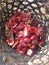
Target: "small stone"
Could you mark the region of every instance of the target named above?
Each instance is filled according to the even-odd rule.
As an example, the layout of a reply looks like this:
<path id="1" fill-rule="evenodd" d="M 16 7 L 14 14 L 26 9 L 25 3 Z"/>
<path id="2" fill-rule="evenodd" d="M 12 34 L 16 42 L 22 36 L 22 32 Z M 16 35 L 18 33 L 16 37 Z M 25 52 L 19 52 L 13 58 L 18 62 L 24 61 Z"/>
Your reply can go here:
<path id="1" fill-rule="evenodd" d="M 32 65 L 34 64 L 30 61 L 28 61 L 28 65 Z"/>
<path id="2" fill-rule="evenodd" d="M 41 64 L 43 62 L 39 59 L 34 59 L 33 63 L 36 63 Z"/>
<path id="3" fill-rule="evenodd" d="M 41 57 L 42 62 L 44 63 L 48 62 L 49 59 L 48 56 L 45 55 Z"/>

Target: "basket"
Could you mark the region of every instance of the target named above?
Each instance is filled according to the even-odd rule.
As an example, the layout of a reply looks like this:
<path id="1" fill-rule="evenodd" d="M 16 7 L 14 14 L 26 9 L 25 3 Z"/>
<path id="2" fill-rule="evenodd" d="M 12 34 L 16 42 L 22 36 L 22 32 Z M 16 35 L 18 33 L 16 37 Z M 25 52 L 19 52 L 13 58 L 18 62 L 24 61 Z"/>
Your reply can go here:
<path id="1" fill-rule="evenodd" d="M 46 29 L 46 21 L 47 23 L 45 15 L 45 9 L 43 4 L 42 6 L 42 2 L 41 4 L 38 0 L 1 0 L 0 5 L 0 20 L 1 34 L 1 39 L 4 40 L 4 43 L 6 38 L 5 31 L 5 25 L 11 16 L 17 12 L 15 11 L 21 11 L 19 10 L 26 12 L 30 12 L 30 11 L 35 15 L 36 15 L 42 24 L 44 24 L 45 28 L 44 30 L 45 36 L 47 32 Z M 30 57 L 24 56 L 21 55 L 14 51 L 13 52 L 11 51 L 10 53 L 14 53 L 12 54 L 11 54 L 13 58 L 14 57 L 17 57 L 18 61 L 17 64 L 20 65 L 25 65 L 23 64 L 27 65 L 27 63 L 26 63 Z M 4 44 L 2 44 L 6 47 L 6 43 L 5 46 Z M 14 54 L 16 55 L 14 56 L 13 54 Z M 21 60 L 19 60 L 20 57 Z M 6 51 L 8 52 L 7 49 Z M 43 13 L 43 11 L 44 11 L 44 12 Z M 8 46 L 7 45 L 7 47 L 8 47 Z M 12 50 L 13 50 L 13 49 L 12 48 Z M 16 59 L 16 61 L 17 61 L 17 60 Z M 22 60 L 23 60 L 23 61 L 22 62 Z M 19 61 L 20 61 L 20 62 L 19 63 Z"/>

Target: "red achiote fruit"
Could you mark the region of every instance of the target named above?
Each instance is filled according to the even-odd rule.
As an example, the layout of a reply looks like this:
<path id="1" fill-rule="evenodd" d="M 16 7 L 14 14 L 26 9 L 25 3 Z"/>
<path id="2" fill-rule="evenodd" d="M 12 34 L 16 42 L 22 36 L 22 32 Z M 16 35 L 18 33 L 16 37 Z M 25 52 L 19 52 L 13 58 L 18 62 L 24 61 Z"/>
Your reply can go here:
<path id="1" fill-rule="evenodd" d="M 18 11 L 10 18 L 8 22 L 8 26 L 11 30 L 13 34 L 14 40 L 12 39 L 7 38 L 7 40 L 6 40 L 9 45 L 9 46 L 12 46 L 13 49 L 16 46 L 16 49 L 18 52 L 22 54 L 26 54 L 30 56 L 32 55 L 32 53 L 35 53 L 33 52 L 34 49 L 37 49 L 37 47 L 39 47 L 42 46 L 44 43 L 45 42 L 45 36 L 43 32 L 43 26 L 41 26 L 41 23 L 40 26 L 38 26 L 39 25 L 39 22 L 36 16 L 36 18 L 32 14 L 31 12 L 25 13 L 24 12 Z M 17 42 L 18 42 L 18 45 L 17 45 Z M 32 18 L 32 16 L 34 17 Z M 18 41 L 16 42 L 16 41 Z M 34 19 L 33 18 L 34 18 Z"/>

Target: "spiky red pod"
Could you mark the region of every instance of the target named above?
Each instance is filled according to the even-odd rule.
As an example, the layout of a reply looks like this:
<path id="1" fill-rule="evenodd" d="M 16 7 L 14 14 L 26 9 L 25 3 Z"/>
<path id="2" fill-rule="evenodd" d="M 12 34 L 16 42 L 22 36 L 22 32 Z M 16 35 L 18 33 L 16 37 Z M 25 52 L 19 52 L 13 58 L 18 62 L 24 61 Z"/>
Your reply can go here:
<path id="1" fill-rule="evenodd" d="M 43 45 L 45 40 L 45 36 L 43 32 L 43 25 L 42 27 L 40 23 L 40 26 L 38 26 L 39 24 L 38 19 L 33 17 L 34 18 L 32 21 L 32 17 L 30 16 L 32 16 L 31 12 L 26 13 L 19 11 L 21 12 L 17 11 L 17 13 L 10 18 L 7 25 L 11 30 L 13 35 L 13 37 L 8 37 L 7 40 L 6 40 L 9 46 L 12 46 L 13 49 L 15 47 L 18 52 L 22 54 L 26 54 L 30 56 L 34 53 L 33 49 L 34 50 Z M 6 36 L 8 36 L 7 34 Z"/>

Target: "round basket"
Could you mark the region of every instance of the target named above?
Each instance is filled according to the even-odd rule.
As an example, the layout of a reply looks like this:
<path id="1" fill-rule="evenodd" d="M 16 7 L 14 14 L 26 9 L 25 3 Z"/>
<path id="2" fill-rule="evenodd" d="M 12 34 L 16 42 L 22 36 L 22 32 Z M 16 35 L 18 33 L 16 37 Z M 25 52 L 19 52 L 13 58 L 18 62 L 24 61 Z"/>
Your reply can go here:
<path id="1" fill-rule="evenodd" d="M 33 14 L 36 15 L 42 24 L 44 24 L 45 27 L 44 32 L 46 36 L 46 17 L 45 17 L 45 8 L 44 8 L 44 5 L 41 2 L 39 2 L 39 0 L 1 0 L 1 2 L 0 2 L 0 27 L 1 27 L 1 30 L 0 31 L 1 31 L 1 39 L 5 40 L 6 35 L 5 35 L 5 25 L 9 19 L 14 14 L 18 11 L 30 12 L 31 11 Z M 29 57 L 26 56 L 23 56 L 17 53 L 17 52 L 13 51 L 13 48 L 12 51 L 10 51 L 10 54 L 12 54 L 10 56 L 12 55 L 12 57 L 16 58 L 17 57 L 17 60 L 16 61 L 18 65 L 27 65 L 27 61 L 28 61 Z M 7 52 L 6 53 L 8 53 L 9 54 L 7 50 L 7 48 L 10 48 L 6 44 L 3 43 L 4 46 L 6 46 L 4 47 Z M 5 41 L 4 42 L 5 42 Z M 6 48 L 5 47 L 6 47 Z M 20 60 L 21 59 L 21 60 Z"/>

